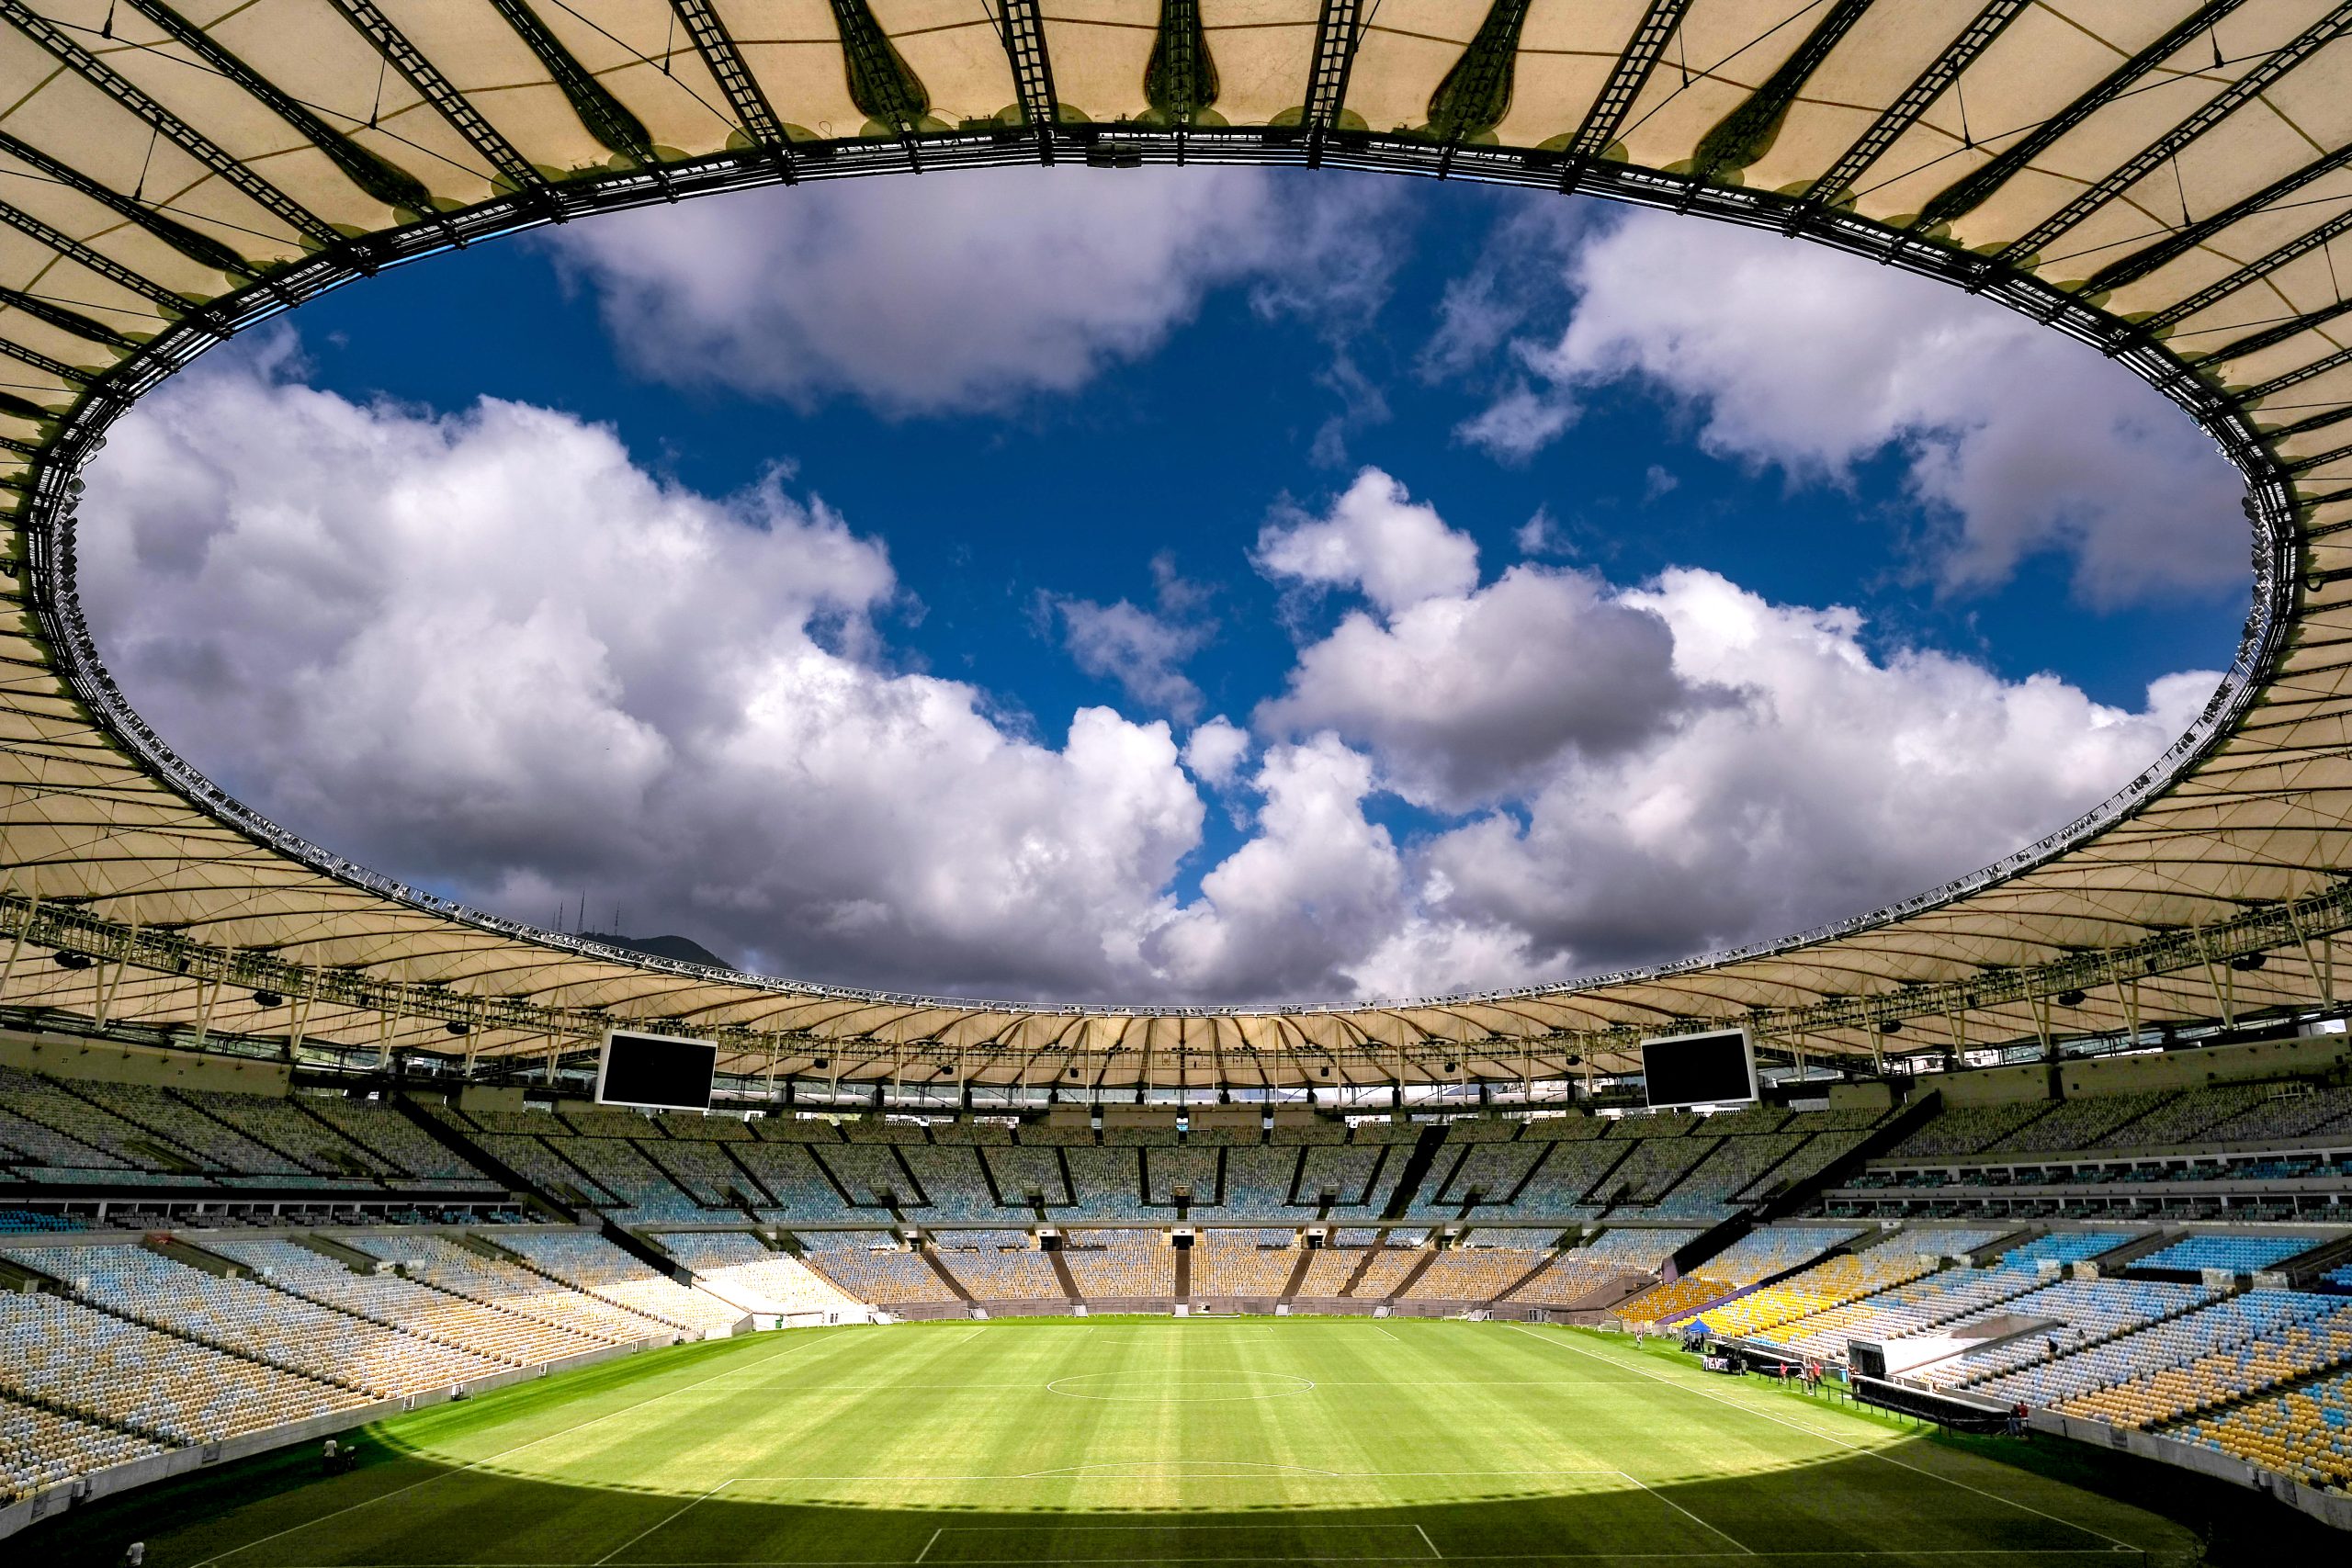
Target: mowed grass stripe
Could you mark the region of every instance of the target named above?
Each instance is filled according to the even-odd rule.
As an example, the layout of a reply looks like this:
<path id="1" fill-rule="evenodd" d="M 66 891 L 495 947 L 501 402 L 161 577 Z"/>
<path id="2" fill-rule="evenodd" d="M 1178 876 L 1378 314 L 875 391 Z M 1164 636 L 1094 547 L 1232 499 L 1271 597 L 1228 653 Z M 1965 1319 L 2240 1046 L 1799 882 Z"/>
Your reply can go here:
<path id="1" fill-rule="evenodd" d="M 151 1568 L 179 1568 L 220 1556 L 220 1568 L 767 1568 L 1096 1560 L 1068 1543 L 1116 1537 L 1119 1562 L 1663 1561 L 1739 1559 L 2046 1564 L 2107 1548 L 2066 1519 L 2144 1545 L 2177 1544 L 2185 1532 L 2153 1516 L 1766 1390 L 1718 1400 L 1695 1371 L 1591 1337 L 1444 1320 L 1159 1320 L 1091 1324 L 1009 1321 L 797 1331 L 660 1352 L 387 1423 L 379 1436 L 405 1458 L 151 1537 Z M 2053 1518 L 1951 1484 L 1955 1459 L 1987 1470 Z"/>

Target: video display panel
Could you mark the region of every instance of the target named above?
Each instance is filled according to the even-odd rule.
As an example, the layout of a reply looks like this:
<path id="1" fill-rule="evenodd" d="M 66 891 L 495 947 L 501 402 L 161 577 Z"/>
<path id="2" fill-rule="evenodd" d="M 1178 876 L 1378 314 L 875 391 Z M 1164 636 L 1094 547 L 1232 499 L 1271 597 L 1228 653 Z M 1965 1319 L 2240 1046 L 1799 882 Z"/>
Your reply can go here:
<path id="1" fill-rule="evenodd" d="M 707 1111 L 714 1081 L 717 1047 L 713 1043 L 613 1030 L 606 1033 L 595 1093 L 598 1103 L 650 1108 Z"/>
<path id="2" fill-rule="evenodd" d="M 1641 1043 L 1647 1104 L 1655 1109 L 1739 1102 L 1758 1099 L 1752 1048 L 1746 1029 L 1737 1029 L 1647 1040 Z"/>

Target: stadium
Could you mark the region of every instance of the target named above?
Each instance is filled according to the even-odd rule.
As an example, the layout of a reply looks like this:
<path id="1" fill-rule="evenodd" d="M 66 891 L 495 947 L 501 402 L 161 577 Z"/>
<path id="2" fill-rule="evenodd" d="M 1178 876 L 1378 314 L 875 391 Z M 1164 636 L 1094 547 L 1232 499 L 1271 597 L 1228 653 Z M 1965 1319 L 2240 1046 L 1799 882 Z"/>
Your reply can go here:
<path id="1" fill-rule="evenodd" d="M 2312 0 L 0 0 L 0 484 L 9 491 L 0 752 L 0 1528 L 25 1562 L 467 1568 L 611 1564 L 1730 1560 L 2243 1561 L 2341 1549 L 2352 1508 L 2352 1014 L 2335 971 L 2352 914 L 2352 350 L 2332 243 L 2352 227 L 2352 6 Z M 1338 1006 L 1054 1006 L 808 984 L 641 953 L 466 908 L 291 834 L 197 772 L 108 677 L 76 592 L 83 473 L 125 412 L 211 348 L 321 296 L 419 261 L 458 283 L 478 242 L 754 186 L 1043 164 L 1150 183 L 1176 164 L 1386 173 L 1607 199 L 1811 242 L 1975 294 L 2132 371 L 2211 438 L 2243 478 L 2254 601 L 2226 679 L 2192 727 L 2105 805 L 1961 881 L 1780 941 L 1565 984 Z"/>

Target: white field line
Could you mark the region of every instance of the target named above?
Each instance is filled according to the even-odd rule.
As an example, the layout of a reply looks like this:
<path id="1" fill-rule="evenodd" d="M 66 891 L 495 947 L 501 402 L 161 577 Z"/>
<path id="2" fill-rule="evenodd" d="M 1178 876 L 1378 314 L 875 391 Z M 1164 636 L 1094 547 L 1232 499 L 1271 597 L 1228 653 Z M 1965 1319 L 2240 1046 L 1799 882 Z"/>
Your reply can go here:
<path id="1" fill-rule="evenodd" d="M 718 1483 L 655 1523 L 641 1530 L 595 1561 L 591 1568 L 600 1568 L 625 1551 L 683 1516 L 733 1483 L 731 1478 Z"/>
<path id="2" fill-rule="evenodd" d="M 1429 1536 L 1425 1529 L 1416 1522 L 1412 1527 L 1419 1535 L 1429 1551 L 1431 1558 L 1435 1560 L 1443 1560 L 1443 1554 L 1440 1552 Z"/>
<path id="3" fill-rule="evenodd" d="M 912 1562 L 919 1564 L 924 1562 L 933 1547 L 936 1544 L 944 1531 L 944 1528 L 935 1529 Z"/>
<path id="4" fill-rule="evenodd" d="M 1745 1554 L 1755 1555 L 1752 1551 L 1727 1532 L 1705 1520 L 1685 1506 L 1666 1496 L 1629 1472 L 1620 1471 L 1619 1473 L 1646 1494 L 1714 1534 L 1729 1541 Z"/>
<path id="5" fill-rule="evenodd" d="M 1261 1465 L 1254 1461 L 1187 1460 L 1120 1461 L 1066 1467 L 1030 1472 L 889 1474 L 749 1474 L 734 1478 L 737 1483 L 798 1483 L 820 1482 L 890 1483 L 986 1483 L 996 1484 L 1023 1481 L 1127 1480 L 1138 1469 L 1162 1469 L 1191 1464 L 1208 1466 L 1249 1466 L 1247 1470 L 1226 1469 L 1200 1476 L 1201 1480 L 1277 1479 L 1302 1473 L 1329 1479 L 1363 1479 L 1374 1480 L 1436 1478 L 1485 1479 L 1514 1477 L 1622 1476 L 1623 1472 L 1609 1468 L 1533 1468 L 1399 1472 L 1383 1471 L 1340 1472 L 1310 1467 Z"/>
<path id="6" fill-rule="evenodd" d="M 1380 1334 L 1401 1345 L 1403 1342 L 1400 1337 L 1395 1335 L 1384 1325 L 1374 1324 L 1371 1325 L 1376 1333 Z"/>
<path id="7" fill-rule="evenodd" d="M 1540 1334 L 1514 1324 L 1505 1325 L 1539 1340 L 1723 1404 L 1738 1409 L 1864 1455 L 2021 1510 L 2109 1543 L 2111 1548 L 2132 1551 L 2143 1550 L 2098 1530 L 1951 1477 L 1911 1464 L 1865 1446 L 1783 1417 L 1745 1401 L 1736 1400 L 1590 1352 L 1559 1337 Z"/>
<path id="8" fill-rule="evenodd" d="M 195 1568 L 206 1568 L 283 1537 L 462 1473 L 552 1438 L 581 1430 L 727 1375 L 722 1371 L 662 1394 L 652 1395 L 622 1407 L 523 1442 L 412 1483 L 324 1514 L 219 1553 L 197 1564 Z M 763 1364 L 818 1341 L 813 1338 L 796 1341 L 763 1359 Z M 826 1342 L 840 1342 L 844 1336 L 826 1335 Z"/>
<path id="9" fill-rule="evenodd" d="M 1459 1554 L 1443 1561 L 1461 1562 L 1551 1562 L 1564 1561 L 1703 1561 L 1757 1559 L 1900 1559 L 2004 1557 L 2012 1558 L 2115 1558 L 2121 1551 L 2143 1555 L 2137 1548 L 2030 1548 L 1930 1550 L 1632 1552 L 1623 1551 Z M 723 1560 L 664 1562 L 661 1568 L 916 1568 L 926 1563 L 922 1556 L 909 1560 L 857 1559 Z M 575 1562 L 460 1562 L 348 1563 L 298 1565 L 301 1568 L 580 1568 Z M 1038 1564 L 1132 1563 L 1133 1558 L 1024 1558 L 962 1560 L 973 1563 Z M 1265 1562 L 1427 1562 L 1429 1558 L 1342 1558 L 1306 1555 L 1260 1561 Z M 1234 1563 L 1240 1559 L 1155 1559 L 1164 1562 Z"/>

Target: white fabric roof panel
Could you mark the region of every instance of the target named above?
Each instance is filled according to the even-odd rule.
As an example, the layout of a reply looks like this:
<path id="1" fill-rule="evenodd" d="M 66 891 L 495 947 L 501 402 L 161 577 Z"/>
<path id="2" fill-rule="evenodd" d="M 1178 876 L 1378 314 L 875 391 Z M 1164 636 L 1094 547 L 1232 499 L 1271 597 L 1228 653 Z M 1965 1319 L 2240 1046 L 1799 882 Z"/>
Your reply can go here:
<path id="1" fill-rule="evenodd" d="M 1619 1062 L 1632 1036 L 1693 1020 L 1744 1018 L 1781 1043 L 1826 1052 L 1925 1046 L 2236 1012 L 2333 994 L 2333 933 L 2352 924 L 2352 361 L 2327 241 L 2352 231 L 2352 5 L 2322 0 L 0 0 L 0 496 L 14 506 L 0 642 L 0 809 L 6 809 L 0 1005 L 174 1030 L 249 1032 L 493 1056 L 577 1045 L 614 1017 L 717 1031 L 734 1066 L 1034 1080 L 1359 1083 Z M 1984 874 L 1832 931 L 1739 955 L 1521 994 L 1353 1007 L 1236 1010 L 1050 1007 L 868 994 L 641 961 L 445 906 L 291 839 L 211 789 L 121 705 L 81 631 L 71 573 L 74 476 L 109 420 L 158 377 L 237 328 L 376 267 L 533 223 L 772 180 L 1091 156 L 1095 161 L 1324 163 L 1596 191 L 1807 233 L 1981 290 L 2102 346 L 2173 392 L 2249 473 L 2258 598 L 2241 666 L 2205 723 L 2152 766 L 2135 793 Z M 1216 90 L 1189 124 L 1154 110 L 1148 72 L 1199 45 Z M 1015 55 L 1034 37 L 1059 109 L 1050 137 L 1027 125 Z"/>

